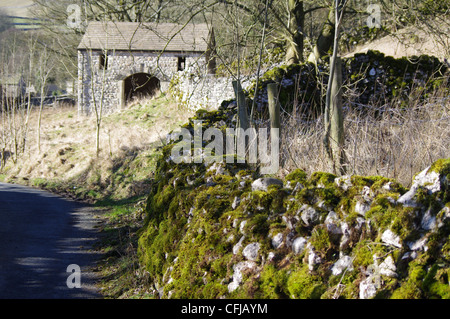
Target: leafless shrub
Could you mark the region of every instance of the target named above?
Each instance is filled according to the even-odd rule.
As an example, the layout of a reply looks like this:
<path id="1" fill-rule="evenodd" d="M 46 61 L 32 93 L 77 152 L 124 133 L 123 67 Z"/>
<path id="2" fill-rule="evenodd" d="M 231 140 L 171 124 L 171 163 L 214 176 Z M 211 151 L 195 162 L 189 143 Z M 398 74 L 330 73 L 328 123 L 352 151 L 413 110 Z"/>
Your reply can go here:
<path id="1" fill-rule="evenodd" d="M 450 158 L 450 96 L 441 89 L 436 89 L 431 96 L 425 100 L 411 99 L 407 109 L 396 106 L 375 104 L 365 106 L 348 103 L 344 111 L 345 149 L 347 160 L 347 174 L 364 175 L 379 175 L 396 179 L 405 186 L 410 185 L 413 176 L 439 158 Z M 330 171 L 322 145 L 323 128 L 323 122 L 321 118 L 314 121 L 306 121 L 298 116 L 284 113 L 284 126 L 282 132 L 282 144 L 280 148 L 281 156 L 282 174 L 297 168 L 303 168 L 308 174 L 317 171 Z"/>

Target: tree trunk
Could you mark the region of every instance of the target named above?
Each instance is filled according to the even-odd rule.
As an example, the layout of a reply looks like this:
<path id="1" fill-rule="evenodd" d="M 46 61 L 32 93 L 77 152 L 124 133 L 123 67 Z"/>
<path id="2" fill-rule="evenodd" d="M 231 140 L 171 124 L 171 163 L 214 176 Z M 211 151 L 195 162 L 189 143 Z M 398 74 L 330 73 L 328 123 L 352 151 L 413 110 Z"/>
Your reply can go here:
<path id="1" fill-rule="evenodd" d="M 344 163 L 345 162 L 343 149 L 344 139 L 343 123 L 342 106 L 342 65 L 341 60 L 338 56 L 339 29 L 342 18 L 343 9 L 341 0 L 335 0 L 336 4 L 336 9 L 335 16 L 336 26 L 334 36 L 334 43 L 333 52 L 330 63 L 330 75 L 326 95 L 324 121 L 325 128 L 324 137 L 324 147 L 335 174 L 345 174 Z"/>
<path id="2" fill-rule="evenodd" d="M 159 23 L 160 21 L 161 16 L 162 4 L 163 0 L 158 0 L 157 5 L 157 9 L 156 22 Z"/>
<path id="3" fill-rule="evenodd" d="M 100 149 L 100 128 L 101 124 L 98 120 L 96 123 L 96 157 L 100 156 L 99 155 Z"/>
<path id="4" fill-rule="evenodd" d="M 11 129 L 12 134 L 13 152 L 13 162 L 16 163 L 18 158 L 18 145 L 17 136 L 16 117 L 16 110 L 17 106 L 16 103 L 17 103 L 15 98 L 13 98 L 12 107 L 12 131 Z"/>
<path id="5" fill-rule="evenodd" d="M 316 63 L 324 56 L 328 53 L 330 49 L 333 45 L 334 38 L 335 24 L 334 25 L 335 17 L 334 19 L 335 14 L 334 5 L 330 10 L 328 14 L 327 20 L 324 24 L 322 28 L 321 33 L 318 38 L 315 46 L 313 49 L 313 51 L 308 58 L 308 62 Z"/>
<path id="6" fill-rule="evenodd" d="M 343 149 L 344 145 L 344 129 L 343 124 L 342 101 L 342 65 L 341 58 L 336 57 L 334 75 L 331 89 L 330 114 L 330 146 L 332 154 L 333 165 L 335 173 L 344 174 L 343 163 L 344 165 L 344 153 Z"/>
<path id="7" fill-rule="evenodd" d="M 214 28 L 211 28 L 210 35 L 209 33 L 208 45 L 207 49 L 205 53 L 205 56 L 207 64 L 207 74 L 211 75 L 215 75 L 216 71 L 216 58 L 215 60 L 216 52 L 216 45 L 214 32 Z"/>
<path id="8" fill-rule="evenodd" d="M 37 137 L 38 153 L 39 155 L 41 151 L 40 137 L 41 125 L 42 114 L 44 101 L 44 89 L 45 83 L 46 82 L 42 83 L 40 103 L 39 113 L 38 118 Z"/>
<path id="9" fill-rule="evenodd" d="M 24 153 L 26 149 L 27 140 L 28 130 L 29 120 L 32 106 L 31 103 L 31 92 L 28 92 L 28 99 L 27 104 L 26 117 L 24 127 L 22 151 L 22 153 Z M 31 85 L 28 86 L 31 87 Z"/>
<path id="10" fill-rule="evenodd" d="M 303 1 L 295 0 L 288 0 L 289 20 L 289 39 L 287 44 L 286 59 L 286 65 L 294 64 L 303 61 L 303 44 L 304 16 Z"/>

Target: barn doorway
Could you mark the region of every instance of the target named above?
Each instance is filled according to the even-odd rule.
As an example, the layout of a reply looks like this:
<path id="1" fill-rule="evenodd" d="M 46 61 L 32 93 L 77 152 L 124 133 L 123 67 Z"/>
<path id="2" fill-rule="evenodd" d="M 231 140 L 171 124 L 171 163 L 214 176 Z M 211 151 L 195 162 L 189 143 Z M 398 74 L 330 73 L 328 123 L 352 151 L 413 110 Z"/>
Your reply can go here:
<path id="1" fill-rule="evenodd" d="M 124 79 L 123 87 L 124 99 L 126 104 L 135 99 L 138 99 L 146 97 L 151 97 L 157 95 L 160 91 L 160 83 L 159 79 L 146 73 L 137 73 L 131 75 Z"/>

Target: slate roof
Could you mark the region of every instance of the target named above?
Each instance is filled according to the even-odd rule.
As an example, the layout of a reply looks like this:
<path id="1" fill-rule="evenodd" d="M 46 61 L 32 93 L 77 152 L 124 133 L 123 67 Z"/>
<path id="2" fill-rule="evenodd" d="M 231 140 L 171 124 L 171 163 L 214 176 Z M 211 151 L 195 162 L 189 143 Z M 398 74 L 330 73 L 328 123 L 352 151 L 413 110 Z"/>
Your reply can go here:
<path id="1" fill-rule="evenodd" d="M 89 24 L 85 33 L 77 49 L 99 49 L 135 51 L 153 51 L 160 52 L 163 50 L 166 52 L 205 52 L 207 48 L 207 43 L 209 32 L 208 28 L 206 24 L 189 24 L 184 27 L 182 25 L 170 23 L 147 23 L 125 22 L 102 22 L 94 21 Z"/>

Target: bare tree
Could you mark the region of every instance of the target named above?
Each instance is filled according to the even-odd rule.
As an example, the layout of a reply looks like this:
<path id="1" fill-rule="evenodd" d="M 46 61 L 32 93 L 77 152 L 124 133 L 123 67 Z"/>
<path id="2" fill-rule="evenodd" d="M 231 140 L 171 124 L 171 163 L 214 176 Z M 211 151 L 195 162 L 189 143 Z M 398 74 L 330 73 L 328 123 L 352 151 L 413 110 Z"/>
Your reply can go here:
<path id="1" fill-rule="evenodd" d="M 92 106 L 93 112 L 95 116 L 96 133 L 95 138 L 95 151 L 97 158 L 100 154 L 100 135 L 105 103 L 105 99 L 104 97 L 107 84 L 106 78 L 108 67 L 108 61 L 114 51 L 109 48 L 108 38 L 105 38 L 103 47 L 99 50 L 94 50 L 90 47 L 86 52 L 87 56 L 85 57 L 89 66 L 89 70 L 87 75 L 89 79 L 92 93 L 91 98 L 89 102 Z M 106 29 L 108 28 L 108 22 L 104 21 L 101 26 Z M 96 77 L 99 81 L 95 81 Z M 104 33 L 108 35 L 108 32 Z"/>
<path id="2" fill-rule="evenodd" d="M 28 133 L 29 125 L 29 121 L 32 110 L 33 105 L 32 104 L 31 97 L 32 91 L 34 87 L 34 79 L 35 81 L 34 72 L 34 63 L 37 46 L 37 36 L 34 35 L 34 33 L 30 33 L 28 40 L 27 47 L 29 60 L 28 67 L 28 71 L 26 83 L 27 87 L 27 99 L 26 108 L 24 108 L 26 113 L 25 118 L 25 122 L 23 126 L 22 143 L 22 153 L 26 152 Z"/>
<path id="3" fill-rule="evenodd" d="M 101 80 L 100 97 L 101 98 L 97 99 L 94 92 L 94 81 L 92 77 L 91 84 L 91 88 L 93 92 L 93 106 L 96 122 L 96 147 L 95 145 L 96 153 L 97 158 L 100 152 L 100 132 L 102 120 L 104 103 L 104 98 L 106 78 L 105 76 L 107 67 L 106 66 L 102 68 L 101 75 Z M 108 48 L 103 49 L 103 54 L 108 58 Z M 92 50 L 90 50 L 91 56 L 90 60 L 92 64 L 93 61 L 92 56 Z M 107 63 L 107 60 L 104 62 Z M 91 66 L 91 70 L 93 69 Z"/>
<path id="4" fill-rule="evenodd" d="M 335 11 L 335 20 L 333 53 L 330 64 L 330 72 L 326 95 L 324 119 L 325 128 L 324 141 L 325 150 L 333 167 L 334 172 L 344 173 L 343 159 L 344 159 L 343 149 L 344 137 L 342 111 L 342 67 L 338 53 L 339 33 L 347 0 L 335 0 L 334 13 Z"/>
<path id="5" fill-rule="evenodd" d="M 37 131 L 37 139 L 38 153 L 42 152 L 41 151 L 41 133 L 42 113 L 44 105 L 46 94 L 46 88 L 47 82 L 52 71 L 54 66 L 50 53 L 47 47 L 45 45 L 40 52 L 38 59 L 39 66 L 38 69 L 38 77 L 40 89 L 40 102 L 38 118 Z"/>

